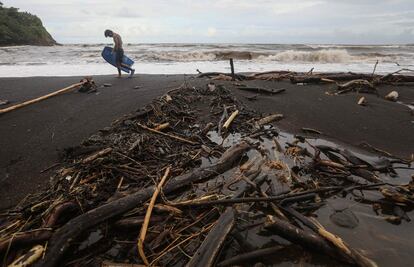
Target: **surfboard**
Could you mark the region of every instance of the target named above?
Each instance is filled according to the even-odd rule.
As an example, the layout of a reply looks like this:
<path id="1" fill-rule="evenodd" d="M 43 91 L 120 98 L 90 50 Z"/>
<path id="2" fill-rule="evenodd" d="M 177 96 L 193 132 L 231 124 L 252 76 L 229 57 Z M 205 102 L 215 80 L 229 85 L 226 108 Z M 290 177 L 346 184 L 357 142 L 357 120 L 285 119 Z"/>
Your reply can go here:
<path id="1" fill-rule="evenodd" d="M 107 62 L 115 67 L 116 67 L 116 55 L 117 54 L 113 53 L 113 48 L 111 47 L 106 46 L 103 50 L 102 52 L 102 56 Z M 126 65 L 131 67 L 134 63 L 134 61 L 126 56 L 124 55 L 122 60 L 122 64 Z M 121 70 L 127 73 L 131 72 L 129 71 L 131 70 L 121 67 Z"/>

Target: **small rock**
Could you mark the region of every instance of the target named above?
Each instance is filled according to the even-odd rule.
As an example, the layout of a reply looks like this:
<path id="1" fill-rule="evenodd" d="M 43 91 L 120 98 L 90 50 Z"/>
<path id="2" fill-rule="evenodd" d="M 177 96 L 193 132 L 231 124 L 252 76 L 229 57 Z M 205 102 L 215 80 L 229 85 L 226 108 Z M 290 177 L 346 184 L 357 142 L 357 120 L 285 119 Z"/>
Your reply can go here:
<path id="1" fill-rule="evenodd" d="M 336 211 L 331 215 L 330 216 L 331 221 L 337 225 L 341 227 L 347 228 L 351 228 L 352 229 L 358 226 L 359 222 L 358 218 L 356 216 L 351 210 L 347 209 L 346 209 L 342 211 Z"/>
<path id="2" fill-rule="evenodd" d="M 365 106 L 367 103 L 366 99 L 364 98 L 366 97 L 361 97 L 358 102 L 358 106 L 359 105 Z"/>
<path id="3" fill-rule="evenodd" d="M 102 137 L 100 135 L 96 134 L 93 135 L 88 138 L 88 141 L 95 143 L 96 142 L 100 142 L 102 141 Z"/>
<path id="4" fill-rule="evenodd" d="M 399 96 L 398 92 L 397 91 L 393 91 L 391 92 L 385 96 L 385 99 L 390 101 L 394 101 L 394 102 L 398 100 Z"/>
<path id="5" fill-rule="evenodd" d="M 99 132 L 104 133 L 109 133 L 111 131 L 111 127 L 106 127 L 104 128 L 99 130 Z"/>
<path id="6" fill-rule="evenodd" d="M 217 86 L 213 83 L 209 83 L 207 86 L 210 92 L 211 92 L 215 91 L 216 87 Z"/>
<path id="7" fill-rule="evenodd" d="M 108 83 L 104 83 L 103 86 L 104 87 L 112 87 L 112 84 Z"/>
<path id="8" fill-rule="evenodd" d="M 165 97 L 165 101 L 168 102 L 172 101 L 173 100 L 171 96 L 168 94 L 166 94 Z"/>
<path id="9" fill-rule="evenodd" d="M 136 89 L 141 89 L 143 87 L 141 86 L 136 86 L 132 89 L 138 90 Z"/>
<path id="10" fill-rule="evenodd" d="M 0 106 L 9 104 L 10 102 L 8 100 L 4 100 L 0 99 Z"/>
<path id="11" fill-rule="evenodd" d="M 125 120 L 124 122 L 123 120 L 123 124 L 126 126 L 130 126 L 133 125 L 133 121 L 129 120 Z"/>

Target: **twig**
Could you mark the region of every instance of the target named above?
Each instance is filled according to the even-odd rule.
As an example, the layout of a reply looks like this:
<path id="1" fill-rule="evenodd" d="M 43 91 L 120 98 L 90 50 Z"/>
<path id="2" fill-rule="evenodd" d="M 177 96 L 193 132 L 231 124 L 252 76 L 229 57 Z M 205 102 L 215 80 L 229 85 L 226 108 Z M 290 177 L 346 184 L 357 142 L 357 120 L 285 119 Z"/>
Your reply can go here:
<path id="1" fill-rule="evenodd" d="M 226 199 L 217 200 L 209 201 L 201 201 L 197 200 L 181 202 L 179 203 L 174 203 L 170 202 L 167 204 L 174 206 L 182 207 L 183 206 L 194 207 L 201 206 L 205 206 L 218 205 L 243 203 L 260 202 L 271 202 L 283 200 L 287 200 L 291 198 L 295 198 L 299 196 L 309 195 L 314 197 L 314 194 L 320 192 L 339 191 L 345 189 L 342 187 L 329 187 L 325 188 L 321 188 L 314 190 L 307 191 L 294 194 L 285 194 L 277 196 L 265 197 L 248 197 L 244 198 Z"/>
<path id="2" fill-rule="evenodd" d="M 194 142 L 183 138 L 175 135 L 169 134 L 152 129 L 146 126 L 139 123 L 137 123 L 138 126 L 142 128 L 151 132 L 155 133 L 172 138 L 189 144 L 194 145 L 199 144 L 196 142 Z"/>
<path id="3" fill-rule="evenodd" d="M 143 245 L 146 235 L 151 215 L 156 200 L 160 191 L 168 176 L 170 171 L 170 167 L 168 167 L 165 172 L 160 182 L 156 188 L 152 197 L 150 201 L 150 203 L 147 209 L 144 221 L 142 227 L 141 226 L 140 236 L 138 240 L 138 250 L 139 254 L 146 265 L 146 266 L 150 265 L 145 255 L 144 248 L 143 250 Z"/>

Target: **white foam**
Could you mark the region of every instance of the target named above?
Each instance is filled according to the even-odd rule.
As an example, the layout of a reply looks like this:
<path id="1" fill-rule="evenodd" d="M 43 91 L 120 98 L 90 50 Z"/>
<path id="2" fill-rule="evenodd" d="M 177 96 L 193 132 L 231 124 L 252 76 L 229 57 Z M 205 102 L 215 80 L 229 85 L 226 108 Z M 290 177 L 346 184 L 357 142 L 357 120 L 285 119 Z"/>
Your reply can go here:
<path id="1" fill-rule="evenodd" d="M 116 75 L 117 69 L 106 63 L 98 64 L 83 64 L 75 65 L 61 64 L 26 66 L 18 65 L 0 66 L 0 77 L 22 77 L 45 76 L 82 76 L 105 75 Z M 258 72 L 278 70 L 286 70 L 302 72 L 307 72 L 312 68 L 318 72 L 347 72 L 349 71 L 361 73 L 368 73 L 372 72 L 373 65 L 366 63 L 352 63 L 348 64 L 340 63 L 333 63 L 317 64 L 309 62 L 307 63 L 290 63 L 271 61 L 262 62 L 252 61 L 235 61 L 236 72 Z M 228 61 L 197 61 L 195 62 L 179 62 L 161 63 L 139 62 L 135 66 L 137 74 L 197 74 L 197 69 L 203 72 L 209 72 L 213 71 L 222 72 L 230 72 L 230 67 Z M 382 64 L 377 67 L 377 73 L 388 73 L 396 71 L 400 68 L 394 64 Z"/>
<path id="2" fill-rule="evenodd" d="M 310 62 L 333 63 L 342 63 L 349 62 L 353 60 L 357 60 L 357 57 L 350 55 L 346 50 L 342 49 L 322 49 L 324 50 L 312 51 L 298 51 L 290 50 L 281 52 L 275 55 L 265 56 L 260 56 L 259 59 L 262 60 L 273 60 L 285 62 Z"/>

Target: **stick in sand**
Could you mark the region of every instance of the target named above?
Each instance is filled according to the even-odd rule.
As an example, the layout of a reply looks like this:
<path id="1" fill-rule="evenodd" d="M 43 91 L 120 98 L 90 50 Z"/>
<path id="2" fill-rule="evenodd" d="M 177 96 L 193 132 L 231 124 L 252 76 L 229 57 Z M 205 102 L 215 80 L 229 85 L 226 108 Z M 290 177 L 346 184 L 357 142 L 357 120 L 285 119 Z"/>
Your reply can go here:
<path id="1" fill-rule="evenodd" d="M 150 203 L 147 209 L 144 221 L 140 232 L 140 236 L 138 240 L 138 250 L 139 254 L 144 262 L 146 266 L 149 266 L 149 263 L 145 255 L 143 245 L 146 235 L 149 223 L 151 216 L 152 210 L 154 206 L 159 193 L 168 176 L 170 171 L 170 167 L 168 167 L 165 172 L 165 173 L 157 187 L 150 201 Z"/>
<path id="2" fill-rule="evenodd" d="M 30 100 L 16 105 L 3 109 L 0 110 L 0 114 L 3 114 L 17 109 L 31 104 L 39 102 L 46 99 L 57 95 L 71 90 L 73 89 L 81 86 L 88 82 L 88 80 L 83 80 L 80 82 L 67 87 L 51 93 L 40 97 L 35 99 Z"/>
<path id="3" fill-rule="evenodd" d="M 224 124 L 223 127 L 224 129 L 228 129 L 230 126 L 230 125 L 235 118 L 239 113 L 239 111 L 237 110 L 233 112 L 229 118 Z"/>

